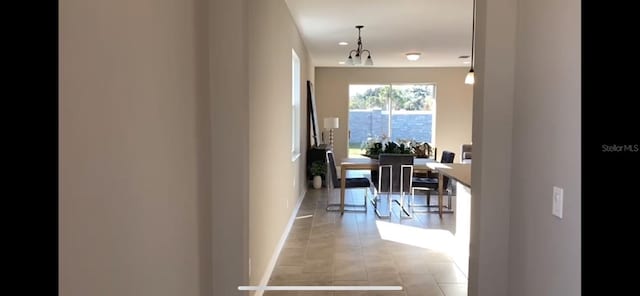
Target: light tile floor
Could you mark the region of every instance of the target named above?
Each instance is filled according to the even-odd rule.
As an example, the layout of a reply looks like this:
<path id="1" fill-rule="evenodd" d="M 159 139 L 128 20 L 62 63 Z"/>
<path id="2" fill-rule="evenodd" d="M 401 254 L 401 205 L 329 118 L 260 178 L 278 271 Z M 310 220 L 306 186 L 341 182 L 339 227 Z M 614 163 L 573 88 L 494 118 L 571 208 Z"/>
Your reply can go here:
<path id="1" fill-rule="evenodd" d="M 435 296 L 439 295 L 452 296 L 467 296 L 467 277 L 453 261 L 448 246 L 453 238 L 452 232 L 455 231 L 455 214 L 445 214 L 441 220 L 436 213 L 415 213 L 413 218 L 399 218 L 399 206 L 394 205 L 392 217 L 385 219 L 377 218 L 370 202 L 366 213 L 346 212 L 342 217 L 339 212 L 326 212 L 328 198 L 332 203 L 339 201 L 339 188 L 329 192 L 328 188 L 316 189 L 309 188 L 296 216 L 312 215 L 312 217 L 296 219 L 267 285 L 295 285 L 299 286 L 316 285 L 399 285 L 403 287 L 403 291 L 267 291 L 263 294 L 267 296 L 294 295 L 321 295 L 326 296 L 359 295 Z M 364 189 L 347 189 L 346 203 L 362 203 Z"/>

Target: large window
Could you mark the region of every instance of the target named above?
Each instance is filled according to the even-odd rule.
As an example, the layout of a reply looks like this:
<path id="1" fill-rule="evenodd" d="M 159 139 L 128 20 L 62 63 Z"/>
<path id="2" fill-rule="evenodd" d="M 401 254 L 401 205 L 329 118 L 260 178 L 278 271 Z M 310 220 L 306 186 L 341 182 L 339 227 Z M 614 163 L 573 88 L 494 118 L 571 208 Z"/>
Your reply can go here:
<path id="1" fill-rule="evenodd" d="M 292 106 L 291 111 L 292 127 L 291 131 L 292 141 L 291 152 L 292 150 L 292 159 L 295 160 L 300 154 L 300 112 L 300 85 L 301 81 L 300 76 L 300 61 L 298 56 L 292 48 Z"/>
<path id="2" fill-rule="evenodd" d="M 349 157 L 357 157 L 362 153 L 361 146 L 368 138 L 386 138 L 393 141 L 404 140 L 411 140 L 435 144 L 435 111 L 436 105 L 434 84 L 384 84 L 382 85 L 349 85 Z"/>

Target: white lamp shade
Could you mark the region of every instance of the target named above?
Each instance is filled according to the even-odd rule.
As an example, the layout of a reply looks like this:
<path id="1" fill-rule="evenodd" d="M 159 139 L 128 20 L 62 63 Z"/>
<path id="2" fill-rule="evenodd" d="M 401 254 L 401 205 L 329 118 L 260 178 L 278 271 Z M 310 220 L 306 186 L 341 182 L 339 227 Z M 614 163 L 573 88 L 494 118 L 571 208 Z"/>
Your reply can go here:
<path id="1" fill-rule="evenodd" d="M 353 65 L 353 59 L 350 55 L 346 61 L 346 64 L 349 65 Z"/>
<path id="2" fill-rule="evenodd" d="M 335 129 L 339 128 L 339 118 L 335 117 L 333 118 L 324 118 L 324 128 L 329 129 Z"/>
<path id="3" fill-rule="evenodd" d="M 371 66 L 372 64 L 373 66 L 373 62 L 371 57 L 369 56 L 365 61 L 365 65 Z"/>
<path id="4" fill-rule="evenodd" d="M 473 70 L 471 70 L 467 75 L 465 78 L 465 84 L 469 84 L 470 85 L 475 83 L 475 79 Z"/>
<path id="5" fill-rule="evenodd" d="M 362 64 L 361 63 L 361 57 L 360 55 L 356 55 L 353 59 L 353 63 L 356 65 Z"/>

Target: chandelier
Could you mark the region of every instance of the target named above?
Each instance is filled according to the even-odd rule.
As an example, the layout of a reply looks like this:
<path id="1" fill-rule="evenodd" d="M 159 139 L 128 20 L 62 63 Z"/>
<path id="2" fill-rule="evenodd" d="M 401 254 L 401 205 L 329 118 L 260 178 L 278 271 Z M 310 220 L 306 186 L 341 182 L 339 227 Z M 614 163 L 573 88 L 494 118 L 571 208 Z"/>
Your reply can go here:
<path id="1" fill-rule="evenodd" d="M 363 63 L 362 59 L 362 55 L 366 52 L 368 56 L 364 62 L 364 65 L 373 65 L 373 63 L 370 52 L 369 50 L 363 49 L 360 33 L 360 30 L 365 26 L 361 25 L 355 26 L 358 30 L 357 48 L 350 51 L 346 64 L 351 65 L 359 65 Z M 355 52 L 355 54 L 352 58 L 352 56 Z"/>

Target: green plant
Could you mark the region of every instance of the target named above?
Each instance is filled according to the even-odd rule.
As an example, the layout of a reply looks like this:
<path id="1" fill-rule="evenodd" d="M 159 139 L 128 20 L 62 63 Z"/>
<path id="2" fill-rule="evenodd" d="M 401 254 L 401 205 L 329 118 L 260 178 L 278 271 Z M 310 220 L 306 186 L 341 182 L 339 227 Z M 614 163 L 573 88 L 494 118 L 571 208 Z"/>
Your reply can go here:
<path id="1" fill-rule="evenodd" d="M 412 154 L 412 151 L 410 146 L 403 143 L 399 144 L 395 142 L 388 142 L 385 146 L 384 150 L 381 153 L 405 154 Z"/>
<path id="2" fill-rule="evenodd" d="M 419 142 L 413 142 L 411 145 L 412 151 L 413 149 L 413 154 L 420 158 L 430 158 L 433 152 L 433 149 L 429 143 L 425 142 L 417 143 Z"/>
<path id="3" fill-rule="evenodd" d="M 322 176 L 326 174 L 326 169 L 327 171 L 326 165 L 324 162 L 320 161 L 314 161 L 311 166 L 310 171 L 313 176 Z"/>
<path id="4" fill-rule="evenodd" d="M 376 156 L 381 153 L 382 153 L 383 149 L 383 144 L 379 142 L 373 142 L 375 143 L 371 143 L 366 149 L 366 155 L 375 156 Z"/>

